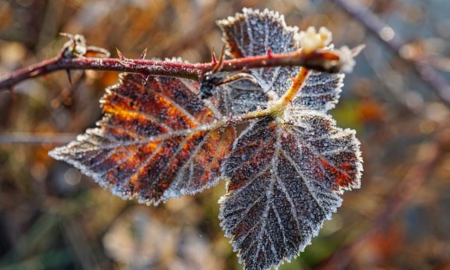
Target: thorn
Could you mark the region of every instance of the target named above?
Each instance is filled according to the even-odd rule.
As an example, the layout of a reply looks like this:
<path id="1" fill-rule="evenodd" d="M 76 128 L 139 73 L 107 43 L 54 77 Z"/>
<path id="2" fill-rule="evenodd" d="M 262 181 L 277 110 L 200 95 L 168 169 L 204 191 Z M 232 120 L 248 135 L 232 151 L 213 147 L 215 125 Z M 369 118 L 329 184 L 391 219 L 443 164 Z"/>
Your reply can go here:
<path id="1" fill-rule="evenodd" d="M 223 66 L 225 50 L 225 45 L 223 45 L 220 56 L 218 60 L 216 65 L 215 66 L 212 71 L 212 73 L 215 73 L 221 70 Z"/>
<path id="2" fill-rule="evenodd" d="M 68 69 L 66 69 L 66 72 L 68 77 L 69 83 L 71 88 L 73 88 L 73 86 L 70 70 Z"/>
<path id="3" fill-rule="evenodd" d="M 214 48 L 212 45 L 211 50 L 211 56 L 212 62 L 214 66 L 217 64 L 217 59 Z"/>
<path id="4" fill-rule="evenodd" d="M 222 48 L 219 59 L 219 61 L 218 59 L 219 63 L 223 64 L 225 52 L 225 47 L 226 49 L 225 43 L 222 47 Z"/>
<path id="5" fill-rule="evenodd" d="M 139 58 L 144 60 L 146 58 L 147 52 L 147 48 L 145 48 L 142 53 L 141 53 Z"/>
<path id="6" fill-rule="evenodd" d="M 120 50 L 116 47 L 116 50 L 120 60 L 126 60 L 126 59 Z"/>
<path id="7" fill-rule="evenodd" d="M 288 78 L 293 82 L 291 83 L 295 83 L 296 81 L 297 80 L 293 77 Z"/>
<path id="8" fill-rule="evenodd" d="M 272 58 L 273 53 L 270 47 L 268 47 L 266 51 L 268 58 Z"/>

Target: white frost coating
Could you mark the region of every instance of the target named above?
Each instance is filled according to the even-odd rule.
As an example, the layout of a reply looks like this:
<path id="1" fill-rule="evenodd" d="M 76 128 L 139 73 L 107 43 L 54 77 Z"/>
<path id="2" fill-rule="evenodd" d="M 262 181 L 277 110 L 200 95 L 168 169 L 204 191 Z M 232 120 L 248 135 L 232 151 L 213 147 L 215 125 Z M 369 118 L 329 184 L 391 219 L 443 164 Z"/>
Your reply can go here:
<path id="1" fill-rule="evenodd" d="M 293 37 L 298 33 L 298 28 L 287 26 L 282 15 L 277 12 L 266 10 L 262 11 L 245 8 L 243 12 L 236 15 L 225 20 L 220 20 L 216 22 L 223 31 L 223 39 L 227 46 L 227 54 L 234 58 L 238 57 L 262 55 L 266 54 L 269 48 L 274 53 L 292 52 L 299 49 Z M 269 68 L 253 69 L 249 71 L 258 81 L 263 91 L 266 92 L 273 91 L 279 98 L 291 84 L 289 78 L 295 76 L 298 70 L 298 67 L 277 67 L 275 68 Z"/>
<path id="2" fill-rule="evenodd" d="M 311 42 L 309 46 L 332 49 L 331 34 L 326 28 L 320 28 L 318 32 L 313 28 L 309 28 L 306 32 L 299 33 L 297 27 L 287 27 L 283 16 L 276 12 L 266 10 L 262 12 L 250 9 L 244 9 L 243 12 L 227 19 L 216 21 L 223 32 L 223 39 L 227 46 L 227 54 L 234 58 L 240 55 L 251 56 L 266 54 L 268 47 L 273 53 L 291 52 L 300 49 L 299 39 L 304 43 Z M 221 88 L 231 93 L 231 100 L 234 106 L 234 112 L 243 113 L 256 110 L 257 106 L 249 105 L 248 101 L 275 100 L 282 96 L 292 84 L 290 78 L 297 76 L 298 67 L 275 67 L 270 68 L 253 69 L 249 71 L 258 79 L 260 86 L 259 95 L 252 85 L 237 82 Z M 318 72 L 311 72 L 304 86 L 294 101 L 300 108 L 325 112 L 335 107 L 339 98 L 342 86 L 343 74 L 333 74 Z M 247 105 L 237 104 L 236 100 L 241 100 L 241 97 L 247 101 Z M 244 95 L 244 90 L 251 93 Z"/>
<path id="3" fill-rule="evenodd" d="M 221 205 L 220 214 L 221 224 L 226 236 L 231 238 L 234 251 L 239 251 L 239 261 L 245 263 L 244 269 L 268 269 L 272 266 L 278 266 L 296 256 L 305 248 L 318 233 L 325 220 L 329 220 L 343 201 L 339 196 L 343 190 L 359 187 L 362 168 L 358 142 L 353 131 L 337 128 L 333 119 L 315 111 L 290 111 L 287 125 L 278 123 L 275 127 L 270 118 L 252 122 L 248 128 L 244 130 L 234 144 L 232 153 L 223 167 L 223 178 L 229 178 L 230 192 L 219 200 Z M 336 173 L 347 175 L 351 181 L 347 186 L 340 186 L 336 181 Z M 262 152 L 253 149 L 255 144 L 263 148 Z M 251 163 L 246 166 L 241 165 L 247 161 Z M 237 190 L 232 187 L 239 183 Z M 341 167 L 345 164 L 345 172 Z"/>
<path id="4" fill-rule="evenodd" d="M 101 186 L 109 189 L 115 195 L 125 199 L 137 198 L 140 203 L 153 204 L 186 194 L 195 194 L 218 183 L 219 169 L 212 168 L 212 163 L 221 163 L 224 153 L 216 151 L 205 156 L 206 145 L 219 144 L 226 140 L 233 141 L 234 127 L 223 128 L 226 136 L 220 137 L 221 131 L 217 131 L 217 117 L 223 117 L 211 103 L 204 104 L 198 96 L 198 84 L 184 81 L 180 79 L 164 77 L 146 77 L 136 74 L 121 74 L 118 84 L 108 88 L 101 102 L 105 114 L 102 120 L 97 123 L 98 128 L 87 130 L 85 134 L 79 135 L 76 140 L 65 146 L 54 149 L 50 154 L 53 158 L 65 161 L 79 169 L 85 174 L 91 177 Z M 182 116 L 185 122 L 191 125 L 183 127 L 178 119 L 172 120 L 177 115 Z M 166 178 L 162 176 L 165 172 L 174 175 L 173 180 L 166 183 Z M 209 118 L 197 117 L 199 113 L 205 112 L 210 108 Z M 158 105 L 159 110 L 155 110 L 151 100 L 164 101 Z M 164 115 L 165 110 L 177 111 L 176 115 Z M 170 165 L 177 162 L 186 164 L 174 169 Z M 192 172 L 188 173 L 191 168 L 195 168 Z M 148 84 L 143 88 L 144 81 Z M 182 61 L 177 58 L 172 61 Z M 132 123 L 133 119 L 140 120 Z M 119 110 L 123 113 L 114 113 Z M 214 132 L 214 136 L 209 135 Z"/>

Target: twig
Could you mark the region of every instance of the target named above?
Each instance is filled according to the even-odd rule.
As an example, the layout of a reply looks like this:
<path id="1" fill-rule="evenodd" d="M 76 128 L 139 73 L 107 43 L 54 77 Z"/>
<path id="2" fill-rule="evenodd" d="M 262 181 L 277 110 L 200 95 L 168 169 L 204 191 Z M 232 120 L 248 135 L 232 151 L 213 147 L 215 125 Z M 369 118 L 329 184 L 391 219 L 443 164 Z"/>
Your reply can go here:
<path id="1" fill-rule="evenodd" d="M 47 134 L 14 132 L 15 133 L 0 133 L 0 145 L 14 145 L 18 144 L 22 145 L 27 144 L 33 145 L 52 144 L 64 144 L 70 142 L 76 138 L 76 134 L 66 133 Z"/>
<path id="2" fill-rule="evenodd" d="M 195 64 L 180 62 L 119 58 L 90 58 L 82 56 L 78 56 L 74 58 L 66 57 L 63 52 L 59 56 L 19 70 L 6 75 L 0 78 L 0 90 L 10 89 L 18 83 L 27 79 L 38 77 L 59 70 L 103 70 L 139 73 L 147 75 L 160 75 L 169 76 L 199 80 L 200 76 L 209 71 L 214 67 L 214 63 L 199 63 Z M 335 51 L 317 50 L 313 53 L 305 54 L 301 50 L 291 53 L 270 54 L 230 60 L 226 60 L 221 71 L 238 71 L 256 68 L 284 66 L 301 66 L 311 69 L 330 72 L 338 72 L 340 68 L 339 54 Z"/>
<path id="3" fill-rule="evenodd" d="M 401 50 L 405 43 L 398 35 L 395 35 L 387 37 L 383 34 L 387 30 L 392 29 L 369 10 L 355 3 L 354 0 L 351 4 L 348 0 L 330 0 L 333 2 L 344 10 L 365 27 L 370 32 L 380 40 L 384 44 L 399 58 L 408 63 L 412 64 L 413 69 L 422 81 L 426 83 L 447 106 L 450 106 L 450 87 L 447 81 L 432 68 L 428 65 L 426 57 L 417 56 L 413 58 L 409 58 L 402 54 Z"/>

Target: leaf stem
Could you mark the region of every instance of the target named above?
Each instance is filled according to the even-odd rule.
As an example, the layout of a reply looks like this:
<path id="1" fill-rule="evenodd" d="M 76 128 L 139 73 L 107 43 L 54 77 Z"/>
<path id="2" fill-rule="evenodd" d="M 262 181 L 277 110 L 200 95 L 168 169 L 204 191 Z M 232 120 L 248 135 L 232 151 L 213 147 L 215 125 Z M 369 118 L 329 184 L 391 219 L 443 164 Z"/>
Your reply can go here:
<path id="1" fill-rule="evenodd" d="M 283 114 L 287 106 L 292 102 L 299 92 L 304 84 L 308 75 L 310 70 L 306 68 L 302 67 L 299 72 L 295 78 L 293 78 L 293 83 L 289 90 L 279 99 L 269 107 L 264 110 L 259 110 L 248 113 L 240 117 L 236 122 L 243 122 L 249 120 L 271 115 L 274 116 L 279 116 Z"/>
<path id="2" fill-rule="evenodd" d="M 289 90 L 281 97 L 279 102 L 280 102 L 283 108 L 287 106 L 289 103 L 293 101 L 297 94 L 301 89 L 309 73 L 309 69 L 302 67 L 297 75 L 293 80 L 293 83 Z"/>

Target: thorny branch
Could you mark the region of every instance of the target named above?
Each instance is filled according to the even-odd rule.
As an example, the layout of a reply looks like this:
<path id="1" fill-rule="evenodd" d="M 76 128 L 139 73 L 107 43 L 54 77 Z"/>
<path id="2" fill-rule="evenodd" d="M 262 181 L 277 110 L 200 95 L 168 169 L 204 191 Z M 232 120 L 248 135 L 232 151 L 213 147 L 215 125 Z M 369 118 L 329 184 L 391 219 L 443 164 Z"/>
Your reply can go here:
<path id="1" fill-rule="evenodd" d="M 0 90 L 11 89 L 18 83 L 27 79 L 39 77 L 58 70 L 100 70 L 139 73 L 147 75 L 158 75 L 171 76 L 196 80 L 199 80 L 201 76 L 214 68 L 216 64 L 214 61 L 207 63 L 196 63 L 196 64 L 180 62 L 152 60 L 145 60 L 145 52 L 141 55 L 141 59 L 130 59 L 126 58 L 118 51 L 119 58 L 109 58 L 109 53 L 103 49 L 86 45 L 84 37 L 79 35 L 67 35 L 72 39 L 65 44 L 60 54 L 52 59 L 45 60 L 40 63 L 10 73 L 0 77 Z M 348 59 L 348 55 L 344 57 L 348 50 L 330 50 L 318 49 L 311 52 L 305 52 L 301 50 L 290 53 L 286 53 L 274 54 L 269 47 L 266 55 L 229 60 L 225 60 L 220 72 L 225 72 L 240 71 L 255 68 L 285 66 L 302 66 L 309 69 L 330 72 L 340 72 Z M 92 58 L 86 56 L 90 53 L 96 55 L 107 56 Z M 358 49 L 351 52 L 350 58 L 358 53 Z"/>
<path id="2" fill-rule="evenodd" d="M 383 32 L 387 29 L 391 29 L 388 25 L 383 22 L 374 14 L 369 10 L 360 6 L 354 2 L 351 3 L 347 0 L 331 0 L 337 5 L 347 12 L 352 17 L 360 23 L 384 44 L 400 59 L 408 63 L 411 63 L 414 71 L 421 80 L 427 84 L 446 105 L 450 106 L 450 86 L 447 81 L 434 70 L 427 62 L 427 57 L 418 55 L 416 56 L 408 56 L 401 52 L 406 44 L 402 38 L 397 35 L 387 38 L 383 36 Z"/>

